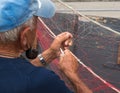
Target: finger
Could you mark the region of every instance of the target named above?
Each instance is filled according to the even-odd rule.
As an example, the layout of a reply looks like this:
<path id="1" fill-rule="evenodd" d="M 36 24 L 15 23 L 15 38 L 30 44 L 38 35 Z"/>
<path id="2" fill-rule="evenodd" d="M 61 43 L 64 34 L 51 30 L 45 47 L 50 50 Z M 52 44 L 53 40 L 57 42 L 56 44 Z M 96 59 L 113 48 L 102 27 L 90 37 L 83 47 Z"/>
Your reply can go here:
<path id="1" fill-rule="evenodd" d="M 65 46 L 72 46 L 73 43 L 71 38 L 65 41 Z"/>
<path id="2" fill-rule="evenodd" d="M 68 33 L 69 32 L 66 32 L 62 33 L 55 38 L 58 39 L 61 43 L 68 39 L 73 37 L 72 34 Z"/>

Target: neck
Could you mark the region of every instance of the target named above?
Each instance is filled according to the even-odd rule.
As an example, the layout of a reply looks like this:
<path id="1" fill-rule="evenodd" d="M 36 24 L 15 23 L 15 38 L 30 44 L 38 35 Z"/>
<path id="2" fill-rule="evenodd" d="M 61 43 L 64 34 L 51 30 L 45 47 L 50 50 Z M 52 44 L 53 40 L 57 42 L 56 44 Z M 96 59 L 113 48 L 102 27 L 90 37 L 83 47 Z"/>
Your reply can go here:
<path id="1" fill-rule="evenodd" d="M 17 58 L 21 55 L 16 53 L 10 52 L 1 52 L 0 50 L 0 57 L 9 58 Z"/>
<path id="2" fill-rule="evenodd" d="M 9 58 L 16 58 L 20 57 L 21 52 L 20 51 L 18 47 L 14 47 L 14 45 L 8 45 L 10 46 L 0 44 L 0 57 Z"/>

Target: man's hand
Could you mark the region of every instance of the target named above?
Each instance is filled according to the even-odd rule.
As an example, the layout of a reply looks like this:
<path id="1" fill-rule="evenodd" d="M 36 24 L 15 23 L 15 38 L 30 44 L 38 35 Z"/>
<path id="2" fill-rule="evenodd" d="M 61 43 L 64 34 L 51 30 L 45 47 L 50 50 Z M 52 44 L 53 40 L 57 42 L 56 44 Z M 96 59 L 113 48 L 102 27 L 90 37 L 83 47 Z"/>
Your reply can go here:
<path id="1" fill-rule="evenodd" d="M 64 55 L 60 56 L 60 60 L 59 65 L 60 70 L 64 73 L 71 82 L 74 88 L 75 92 L 76 93 L 92 93 L 92 92 L 84 83 L 79 77 L 77 71 L 78 71 L 78 67 L 79 65 L 76 58 L 72 55 L 70 51 L 66 49 L 64 52 Z"/>
<path id="2" fill-rule="evenodd" d="M 59 65 L 60 69 L 66 74 L 77 73 L 77 72 L 79 65 L 77 59 L 72 55 L 68 49 L 67 48 L 64 52 L 65 54 L 60 56 L 60 60 Z"/>
<path id="3" fill-rule="evenodd" d="M 56 56 L 60 56 L 60 48 L 64 49 L 63 50 L 67 48 L 72 45 L 72 36 L 73 38 L 72 34 L 71 34 L 68 32 L 64 32 L 62 33 L 57 36 L 56 37 L 51 45 L 49 49 L 53 51 L 56 55 Z"/>

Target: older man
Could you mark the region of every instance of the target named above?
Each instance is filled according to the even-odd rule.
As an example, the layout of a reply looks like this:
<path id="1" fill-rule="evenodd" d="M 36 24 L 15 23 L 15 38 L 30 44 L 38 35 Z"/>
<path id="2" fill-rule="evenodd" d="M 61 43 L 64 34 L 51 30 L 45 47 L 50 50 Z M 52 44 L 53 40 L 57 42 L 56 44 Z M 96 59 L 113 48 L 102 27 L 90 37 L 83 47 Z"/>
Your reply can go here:
<path id="1" fill-rule="evenodd" d="M 49 48 L 45 51 L 37 56 L 36 46 L 37 46 L 36 32 L 37 16 L 45 17 L 48 18 L 53 16 L 55 11 L 55 9 L 53 3 L 49 0 L 0 0 L 0 93 L 71 93 L 71 91 L 65 86 L 64 82 L 60 80 L 58 76 L 53 72 L 42 67 L 48 64 L 54 59 L 59 56 L 60 56 L 60 48 L 63 48 L 65 51 L 65 55 L 61 57 L 61 59 L 59 65 L 61 71 L 63 71 L 73 84 L 77 93 L 91 93 L 91 92 L 78 77 L 77 72 L 78 64 L 76 59 L 69 53 L 70 51 L 65 49 L 71 45 L 71 40 L 72 36 L 70 33 L 66 32 L 62 33 L 55 38 L 55 39 Z M 31 59 L 30 62 L 20 57 L 22 53 L 23 53 L 26 52 L 26 56 Z M 63 62 L 66 61 L 65 63 Z"/>

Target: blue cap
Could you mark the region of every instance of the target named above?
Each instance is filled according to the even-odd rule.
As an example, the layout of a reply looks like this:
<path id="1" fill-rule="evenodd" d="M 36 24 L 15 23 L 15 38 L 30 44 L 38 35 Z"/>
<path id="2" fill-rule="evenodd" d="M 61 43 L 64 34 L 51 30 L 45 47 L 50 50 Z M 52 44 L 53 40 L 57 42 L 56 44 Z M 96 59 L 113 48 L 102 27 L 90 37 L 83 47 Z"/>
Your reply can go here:
<path id="1" fill-rule="evenodd" d="M 33 15 L 42 17 L 49 18 L 53 16 L 55 12 L 55 7 L 51 0 L 0 0 L 0 32 L 4 32 L 12 29 L 22 24 L 32 17 L 33 17 Z"/>

